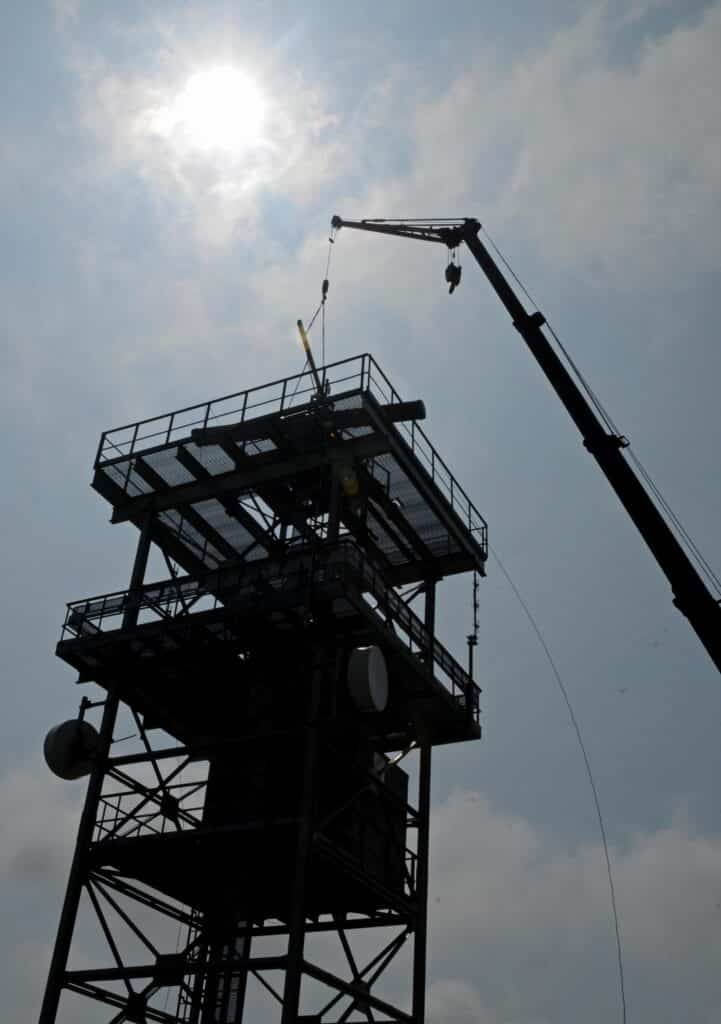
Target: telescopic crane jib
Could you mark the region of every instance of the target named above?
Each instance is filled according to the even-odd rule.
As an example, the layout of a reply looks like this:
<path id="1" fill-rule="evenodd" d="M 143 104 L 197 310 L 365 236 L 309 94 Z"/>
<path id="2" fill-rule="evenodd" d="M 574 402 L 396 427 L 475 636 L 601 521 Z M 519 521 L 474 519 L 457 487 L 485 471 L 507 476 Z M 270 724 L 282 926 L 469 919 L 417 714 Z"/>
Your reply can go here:
<path id="1" fill-rule="evenodd" d="M 629 442 L 624 437 L 606 430 L 557 354 L 543 330 L 546 319 L 539 311 L 528 313 L 504 275 L 479 237 L 481 223 L 474 218 L 427 220 L 372 220 L 350 221 L 334 216 L 331 223 L 334 230 L 344 227 L 444 244 L 452 254 L 463 241 L 475 258 L 549 382 L 581 433 L 584 445 L 594 457 L 671 585 L 674 604 L 687 618 L 716 666 L 721 672 L 721 607 L 711 594 L 623 453 Z M 445 270 L 451 293 L 460 281 L 460 268 L 452 260 Z"/>

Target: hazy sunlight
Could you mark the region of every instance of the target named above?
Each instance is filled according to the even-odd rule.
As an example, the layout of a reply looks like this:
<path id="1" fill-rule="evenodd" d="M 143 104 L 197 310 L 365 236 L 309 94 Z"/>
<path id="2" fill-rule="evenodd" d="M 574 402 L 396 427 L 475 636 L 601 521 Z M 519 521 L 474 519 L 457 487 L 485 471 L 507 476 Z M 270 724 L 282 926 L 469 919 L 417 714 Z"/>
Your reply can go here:
<path id="1" fill-rule="evenodd" d="M 266 111 L 266 103 L 261 91 L 253 79 L 230 65 L 194 73 L 175 100 L 160 113 L 158 128 L 165 134 L 180 135 L 193 148 L 208 150 L 214 149 L 228 151 L 238 150 L 261 141 Z"/>

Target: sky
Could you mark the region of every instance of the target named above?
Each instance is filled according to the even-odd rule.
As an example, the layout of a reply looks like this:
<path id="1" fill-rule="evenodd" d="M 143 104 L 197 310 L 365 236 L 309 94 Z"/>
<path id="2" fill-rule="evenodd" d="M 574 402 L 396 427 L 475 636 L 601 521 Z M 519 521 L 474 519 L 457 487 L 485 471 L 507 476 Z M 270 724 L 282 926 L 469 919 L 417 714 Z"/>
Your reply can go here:
<path id="1" fill-rule="evenodd" d="M 696 0 L 519 1 L 501 6 L 482 0 L 327 3 L 63 0 L 23 4 L 8 0 L 0 44 L 0 418 L 5 445 L 0 552 L 4 702 L 0 751 L 0 876 L 2 897 L 0 979 L 8 1024 L 36 1018 L 84 787 L 54 780 L 41 761 L 44 732 L 78 707 L 72 672 L 52 655 L 67 601 L 125 587 L 135 538 L 129 526 L 110 527 L 108 509 L 88 486 L 100 431 L 296 372 L 303 366 L 294 324 L 318 305 L 331 217 L 477 217 L 502 250 L 717 573 L 721 564 L 717 297 L 721 283 L 721 3 Z M 690 628 L 673 606 L 668 585 L 468 253 L 457 293 L 447 296 L 443 249 L 342 230 L 332 250 L 326 340 L 328 361 L 370 350 L 404 397 L 425 399 L 428 433 L 489 523 L 491 544 L 536 617 L 572 700 L 594 770 L 612 858 L 624 952 L 628 1022 L 710 1024 L 721 1016 L 721 815 L 719 804 L 721 681 Z M 428 1024 L 563 1024 L 620 1021 L 613 926 L 598 827 L 581 754 L 548 662 L 494 558 L 481 588 L 478 680 L 483 689 L 483 740 L 440 750 L 434 759 Z M 262 106 L 245 136 L 210 144 L 187 114 L 189 82 L 220 67 L 253 81 Z M 444 582 L 439 595 L 440 636 L 460 658 L 471 623 L 470 581 Z"/>

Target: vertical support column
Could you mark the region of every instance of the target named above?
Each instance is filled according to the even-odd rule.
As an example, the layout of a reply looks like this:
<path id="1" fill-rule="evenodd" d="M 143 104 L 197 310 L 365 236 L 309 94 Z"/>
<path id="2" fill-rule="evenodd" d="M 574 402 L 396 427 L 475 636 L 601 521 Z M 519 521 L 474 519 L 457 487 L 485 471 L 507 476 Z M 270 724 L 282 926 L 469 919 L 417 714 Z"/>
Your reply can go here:
<path id="1" fill-rule="evenodd" d="M 427 725 L 420 721 L 417 725 L 420 751 L 419 776 L 417 860 L 416 869 L 416 918 L 414 932 L 412 1008 L 413 1024 L 424 1024 L 425 1014 L 426 967 L 427 957 L 427 929 L 429 842 L 431 767 L 431 739 Z M 428 635 L 429 646 L 426 657 L 430 670 L 433 671 L 433 651 L 436 604 L 436 579 L 428 578 L 425 582 L 425 599 L 424 622 Z"/>
<path id="2" fill-rule="evenodd" d="M 474 570 L 473 577 L 473 630 L 467 637 L 468 655 L 468 682 L 465 696 L 467 717 L 472 724 L 475 720 L 475 709 L 474 705 L 475 697 L 474 674 L 474 652 L 478 643 L 479 627 L 478 614 L 479 610 L 478 597 L 478 575 Z"/>
<path id="3" fill-rule="evenodd" d="M 81 817 L 55 944 L 38 1024 L 54 1024 L 57 1013 L 85 876 L 87 853 L 92 840 L 107 762 L 119 705 L 118 691 L 109 691 L 106 697 L 100 729 L 97 759 L 90 775 Z M 139 613 L 138 590 L 143 583 L 151 542 L 152 511 L 148 511 L 138 541 L 129 587 L 128 601 L 123 617 L 122 628 L 132 628 L 137 622 Z"/>
<path id="4" fill-rule="evenodd" d="M 425 1005 L 427 943 L 428 870 L 429 850 L 430 798 L 431 772 L 431 746 L 425 737 L 420 748 L 418 815 L 419 813 L 416 885 L 417 907 L 414 933 L 413 968 L 412 1017 L 414 1024 L 424 1024 Z"/>
<path id="5" fill-rule="evenodd" d="M 200 1015 L 203 1008 L 203 994 L 205 983 L 205 977 L 203 973 L 199 972 L 195 976 L 192 983 L 192 997 L 190 1001 L 190 1009 L 187 1019 L 187 1024 L 199 1024 L 200 1020 Z M 209 955 L 209 945 L 207 942 L 200 955 L 199 959 L 203 962 L 207 962 Z M 182 989 L 179 995 L 178 1014 L 179 1019 L 182 994 Z M 202 932 L 200 936 L 196 935 L 199 944 L 202 937 Z M 205 921 L 202 926 L 205 927 Z"/>
<path id="6" fill-rule="evenodd" d="M 436 580 L 428 577 L 425 581 L 425 597 L 424 622 L 428 635 L 429 646 L 426 657 L 432 672 L 433 666 L 433 650 L 435 623 L 436 601 Z"/>
<path id="7" fill-rule="evenodd" d="M 216 934 L 208 943 L 207 955 L 209 964 L 205 977 L 199 975 L 194 989 L 195 1005 L 192 1020 L 204 1024 L 239 1024 L 243 1017 L 248 970 L 245 960 L 249 959 L 251 939 L 249 933 L 240 938 L 234 934 L 238 927 L 249 928 L 251 923 L 244 921 L 229 925 L 227 920 L 210 921 L 209 931 Z M 236 967 L 231 966 L 234 959 L 242 962 Z M 219 967 L 219 962 L 225 966 Z"/>
<path id="8" fill-rule="evenodd" d="M 315 654 L 313 661 L 306 730 L 302 788 L 296 861 L 289 920 L 289 933 L 281 1024 L 296 1024 L 300 1001 L 305 934 L 305 904 L 307 876 L 313 838 L 313 822 L 318 752 L 318 738 L 321 689 L 325 667 L 325 652 L 319 649 Z"/>
<path id="9" fill-rule="evenodd" d="M 328 520 L 328 540 L 331 542 L 337 542 L 339 534 L 340 518 L 340 510 L 341 488 L 339 476 L 339 467 L 334 462 L 331 466 L 329 507 Z"/>
<path id="10" fill-rule="evenodd" d="M 248 969 L 245 964 L 235 975 L 235 996 L 234 1021 L 240 1023 L 243 1019 L 248 976 Z M 241 922 L 243 928 L 248 933 L 241 939 L 236 939 L 234 945 L 234 954 L 244 960 L 250 959 L 251 951 L 251 943 L 252 939 L 250 933 L 252 923 L 249 919 Z"/>
<path id="11" fill-rule="evenodd" d="M 209 940 L 207 954 L 209 962 L 204 981 L 204 985 L 195 987 L 197 992 L 202 992 L 202 1007 L 199 1019 L 200 1024 L 214 1024 L 222 1019 L 220 1011 L 222 996 L 221 986 L 227 979 L 227 974 L 223 977 L 219 968 L 211 965 L 216 964 L 224 958 L 225 945 L 216 935 Z M 218 922 L 210 923 L 206 913 L 204 925 L 210 933 L 218 931 Z"/>

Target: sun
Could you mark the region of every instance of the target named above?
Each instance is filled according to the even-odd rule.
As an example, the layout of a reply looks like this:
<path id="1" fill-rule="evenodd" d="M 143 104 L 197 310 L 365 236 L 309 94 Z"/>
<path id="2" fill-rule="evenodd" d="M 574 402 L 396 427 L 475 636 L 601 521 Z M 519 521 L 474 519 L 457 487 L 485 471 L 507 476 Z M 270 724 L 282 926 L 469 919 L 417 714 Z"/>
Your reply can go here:
<path id="1" fill-rule="evenodd" d="M 166 126 L 172 134 L 181 135 L 189 145 L 200 150 L 236 151 L 261 141 L 267 110 L 266 100 L 254 79 L 233 66 L 221 66 L 194 73 L 187 81 L 184 87 L 166 111 Z"/>

